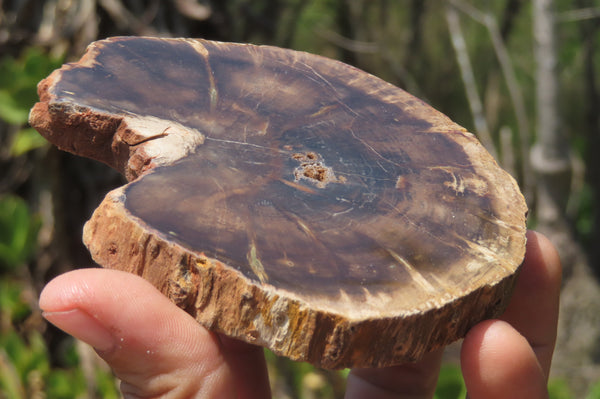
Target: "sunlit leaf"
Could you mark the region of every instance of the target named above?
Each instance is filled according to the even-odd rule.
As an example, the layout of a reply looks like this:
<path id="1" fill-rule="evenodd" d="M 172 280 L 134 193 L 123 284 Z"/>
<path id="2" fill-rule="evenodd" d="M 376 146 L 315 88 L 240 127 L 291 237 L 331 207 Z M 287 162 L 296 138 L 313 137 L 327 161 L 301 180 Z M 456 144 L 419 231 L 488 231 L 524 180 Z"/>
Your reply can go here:
<path id="1" fill-rule="evenodd" d="M 18 104 L 15 97 L 10 93 L 4 90 L 0 90 L 0 119 L 2 119 L 10 124 L 19 125 L 25 124 L 27 122 L 29 113 L 29 109 L 25 108 Z"/>
<path id="2" fill-rule="evenodd" d="M 43 147 L 49 143 L 33 128 L 27 128 L 19 131 L 16 136 L 12 144 L 10 152 L 12 156 L 16 157 L 35 149 Z"/>
<path id="3" fill-rule="evenodd" d="M 436 389 L 434 398 L 439 399 L 461 399 L 466 397 L 466 388 L 464 384 L 461 371 L 459 367 L 452 365 L 444 365 L 441 369 Z"/>
<path id="4" fill-rule="evenodd" d="M 586 399 L 600 399 L 600 380 L 599 380 L 594 384 L 593 384 L 589 391 L 587 397 L 586 395 Z"/>
<path id="5" fill-rule="evenodd" d="M 20 399 L 25 397 L 25 391 L 22 383 L 17 371 L 4 350 L 0 346 L 0 397 L 4 399 Z"/>
<path id="6" fill-rule="evenodd" d="M 37 100 L 37 85 L 39 81 L 47 76 L 53 70 L 62 64 L 62 60 L 48 55 L 40 49 L 32 47 L 26 49 L 20 58 L 5 57 L 0 60 L 0 118 L 10 124 L 19 125 L 23 125 L 27 123 L 29 110 Z"/>
<path id="7" fill-rule="evenodd" d="M 23 300 L 22 293 L 24 289 L 22 285 L 9 280 L 0 280 L 0 306 L 3 322 L 10 323 L 23 319 L 32 312 L 28 304 Z M 1 334 L 4 331 L 0 331 Z"/>
<path id="8" fill-rule="evenodd" d="M 573 396 L 565 380 L 559 379 L 553 379 L 549 381 L 548 387 L 549 399 L 572 399 Z"/>

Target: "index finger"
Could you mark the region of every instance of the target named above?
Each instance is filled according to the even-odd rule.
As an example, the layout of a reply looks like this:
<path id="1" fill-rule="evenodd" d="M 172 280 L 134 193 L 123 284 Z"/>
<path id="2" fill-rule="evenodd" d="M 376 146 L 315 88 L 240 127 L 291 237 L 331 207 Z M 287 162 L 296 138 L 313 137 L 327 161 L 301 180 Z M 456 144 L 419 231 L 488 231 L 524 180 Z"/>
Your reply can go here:
<path id="1" fill-rule="evenodd" d="M 546 376 L 548 376 L 556 339 L 560 290 L 562 270 L 558 252 L 548 239 L 540 233 L 529 231 L 527 235 L 527 245 L 526 254 L 514 293 L 507 309 L 501 318 L 510 324 L 525 337 L 533 349 Z"/>

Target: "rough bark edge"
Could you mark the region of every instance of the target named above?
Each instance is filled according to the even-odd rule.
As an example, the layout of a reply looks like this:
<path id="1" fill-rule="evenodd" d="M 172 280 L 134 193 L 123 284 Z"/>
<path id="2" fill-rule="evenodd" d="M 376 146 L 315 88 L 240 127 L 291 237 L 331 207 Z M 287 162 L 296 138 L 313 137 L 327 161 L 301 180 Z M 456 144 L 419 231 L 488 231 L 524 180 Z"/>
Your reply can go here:
<path id="1" fill-rule="evenodd" d="M 238 272 L 216 260 L 191 251 L 164 239 L 127 212 L 123 206 L 124 196 L 120 188 L 109 193 L 84 228 L 84 241 L 96 261 L 105 267 L 127 271 L 138 275 L 151 282 L 155 287 L 207 328 L 250 343 L 267 347 L 276 353 L 300 361 L 306 361 L 323 368 L 334 369 L 353 367 L 385 367 L 418 360 L 427 353 L 463 337 L 472 326 L 482 320 L 499 316 L 507 305 L 517 278 L 517 272 L 501 280 L 494 286 L 485 285 L 467 295 L 428 312 L 378 319 L 352 320 L 338 314 L 313 308 L 287 291 L 271 287 L 270 291 L 258 286 Z"/>
<path id="2" fill-rule="evenodd" d="M 173 121 L 163 120 L 152 116 L 113 114 L 88 107 L 80 106 L 66 100 L 59 101 L 53 93 L 53 87 L 60 80 L 63 69 L 73 67 L 68 63 L 38 84 L 38 94 L 41 101 L 35 104 L 30 113 L 29 122 L 39 133 L 61 150 L 102 162 L 122 173 L 128 181 L 133 181 L 143 174 L 155 167 L 170 164 L 193 152 L 197 146 L 203 143 L 205 137 L 201 132 Z"/>

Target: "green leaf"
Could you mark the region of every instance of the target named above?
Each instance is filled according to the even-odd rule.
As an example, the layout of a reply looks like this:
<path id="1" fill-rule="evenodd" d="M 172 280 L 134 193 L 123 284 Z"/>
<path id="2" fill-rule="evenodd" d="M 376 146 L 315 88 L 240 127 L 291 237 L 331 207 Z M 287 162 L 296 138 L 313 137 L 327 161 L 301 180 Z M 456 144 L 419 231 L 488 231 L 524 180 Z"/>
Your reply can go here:
<path id="1" fill-rule="evenodd" d="M 586 399 L 600 399 L 600 380 L 593 384 L 592 386 L 586 397 Z"/>
<path id="2" fill-rule="evenodd" d="M 0 119 L 2 119 L 10 124 L 18 125 L 22 125 L 28 122 L 29 108 L 23 108 L 23 106 L 17 102 L 16 98 L 13 94 L 8 92 L 4 90 L 0 90 Z"/>
<path id="3" fill-rule="evenodd" d="M 441 369 L 439 376 L 434 398 L 439 399 L 461 399 L 466 397 L 466 388 L 463 380 L 461 371 L 459 367 L 452 365 L 444 365 Z"/>
<path id="4" fill-rule="evenodd" d="M 0 340 L 0 347 L 3 347 L 7 356 L 6 357 L 11 364 L 23 385 L 27 385 L 28 376 L 34 371 L 40 374 L 42 377 L 48 374 L 50 367 L 47 350 L 43 339 L 41 335 L 38 331 L 31 331 L 26 342 L 13 330 L 3 334 Z"/>
<path id="5" fill-rule="evenodd" d="M 0 307 L 2 314 L 3 321 L 13 323 L 17 321 L 22 320 L 30 314 L 31 314 L 31 310 L 28 304 L 23 300 L 22 293 L 24 291 L 24 287 L 19 283 L 14 281 L 4 280 L 0 280 Z"/>
<path id="6" fill-rule="evenodd" d="M 570 390 L 566 381 L 562 379 L 551 379 L 548 384 L 549 399 L 572 399 L 573 396 Z"/>
<path id="7" fill-rule="evenodd" d="M 11 93 L 17 106 L 28 113 L 29 115 L 29 111 L 32 107 L 39 99 L 37 93 L 37 85 L 36 87 L 37 80 L 34 80 L 25 85 L 19 87 Z"/>
<path id="8" fill-rule="evenodd" d="M 27 123 L 29 110 L 37 100 L 37 85 L 39 81 L 47 76 L 50 72 L 58 67 L 62 63 L 62 59 L 52 57 L 46 54 L 40 49 L 32 47 L 25 50 L 18 60 L 11 57 L 5 57 L 0 60 L 0 118 L 11 124 L 18 125 L 23 125 Z"/>
<path id="9" fill-rule="evenodd" d="M 9 90 L 15 87 L 15 85 L 17 82 L 17 76 L 19 72 L 19 67 L 14 59 L 10 57 L 4 57 L 0 62 L 0 90 Z"/>
<path id="10" fill-rule="evenodd" d="M 55 370 L 48 376 L 46 389 L 48 398 L 66 399 L 79 398 L 85 397 L 86 391 L 86 382 L 81 369 L 64 370 L 58 369 Z"/>
<path id="11" fill-rule="evenodd" d="M 106 399 L 120 399 L 121 395 L 119 390 L 114 376 L 110 373 L 100 369 L 98 369 L 95 376 L 99 397 Z"/>
<path id="12" fill-rule="evenodd" d="M 20 399 L 25 397 L 25 390 L 17 372 L 17 371 L 4 350 L 0 347 L 0 397 L 8 399 Z"/>
<path id="13" fill-rule="evenodd" d="M 19 156 L 28 152 L 32 150 L 46 146 L 48 143 L 35 129 L 31 128 L 27 128 L 19 131 L 16 136 L 13 142 L 10 150 L 10 154 L 15 157 Z"/>
<path id="14" fill-rule="evenodd" d="M 41 224 L 39 218 L 31 216 L 25 201 L 16 196 L 7 195 L 9 196 L 0 197 L 0 271 L 13 269 L 20 266 L 29 260 L 33 254 L 37 243 L 37 234 Z"/>
<path id="15" fill-rule="evenodd" d="M 27 348 L 25 344 L 13 329 L 2 336 L 0 342 L 0 347 L 3 347 L 11 364 L 13 365 L 18 374 L 20 379 L 23 381 L 24 375 L 24 365 L 26 364 Z"/>
<path id="16" fill-rule="evenodd" d="M 61 359 L 65 366 L 75 368 L 80 364 L 79 354 L 76 345 L 76 341 L 73 339 L 71 339 L 66 346 L 62 352 Z"/>
<path id="17" fill-rule="evenodd" d="M 35 370 L 39 371 L 43 375 L 47 375 L 50 370 L 49 356 L 46 344 L 40 332 L 33 329 L 28 336 L 28 342 L 29 352 L 27 368 L 28 366 L 28 372 Z"/>
<path id="18" fill-rule="evenodd" d="M 50 58 L 42 52 L 39 48 L 32 47 L 27 49 L 23 57 L 23 71 L 25 76 L 29 78 L 36 84 L 38 80 L 43 78 L 46 76 L 50 66 Z"/>

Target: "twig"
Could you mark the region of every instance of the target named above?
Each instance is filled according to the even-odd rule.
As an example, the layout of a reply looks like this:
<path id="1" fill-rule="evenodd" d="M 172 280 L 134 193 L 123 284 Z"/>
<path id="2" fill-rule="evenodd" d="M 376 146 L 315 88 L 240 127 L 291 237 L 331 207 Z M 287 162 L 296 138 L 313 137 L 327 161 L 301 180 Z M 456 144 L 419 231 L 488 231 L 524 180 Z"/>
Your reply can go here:
<path id="1" fill-rule="evenodd" d="M 596 18 L 600 18 L 600 7 L 591 7 L 589 8 L 585 8 L 567 11 L 561 13 L 556 16 L 556 22 L 574 22 Z"/>
<path id="2" fill-rule="evenodd" d="M 516 178 L 516 172 L 514 155 L 514 151 L 512 151 L 512 130 L 509 126 L 504 126 L 500 128 L 499 134 L 499 138 L 501 158 L 501 164 L 504 169 L 512 176 Z"/>
<path id="3" fill-rule="evenodd" d="M 174 0 L 175 6 L 180 13 L 188 18 L 201 21 L 207 20 L 211 15 L 212 12 L 209 6 L 204 5 L 199 3 L 195 0 Z"/>
<path id="4" fill-rule="evenodd" d="M 316 29 L 315 32 L 320 36 L 341 48 L 350 51 L 357 53 L 376 53 L 379 51 L 379 47 L 376 43 L 359 41 L 347 38 L 333 31 L 324 29 Z"/>
<path id="5" fill-rule="evenodd" d="M 483 110 L 482 102 L 478 93 L 474 76 L 466 46 L 465 40 L 460 27 L 459 18 L 455 8 L 451 6 L 446 6 L 446 17 L 451 40 L 453 46 L 455 51 L 467 97 L 473 118 L 476 131 L 482 143 L 486 147 L 493 157 L 497 159 L 497 154 L 487 123 Z"/>
<path id="6" fill-rule="evenodd" d="M 130 29 L 137 34 L 147 34 L 149 35 L 156 34 L 154 28 L 147 26 L 127 9 L 120 0 L 98 0 L 100 5 L 110 16 L 113 21 L 119 29 Z"/>
<path id="7" fill-rule="evenodd" d="M 561 129 L 561 123 L 558 104 L 559 92 L 557 65 L 557 50 L 555 34 L 555 22 L 552 0 L 534 0 L 533 5 L 534 22 L 533 26 L 535 43 L 534 54 L 536 61 L 536 81 L 537 134 L 536 143 L 531 150 L 531 163 L 538 175 L 537 194 L 537 214 L 539 226 L 552 228 L 556 231 L 567 230 L 565 212 L 571 186 L 571 161 L 569 151 L 569 144 L 564 129 Z"/>
<path id="8" fill-rule="evenodd" d="M 532 198 L 533 188 L 533 180 L 532 171 L 529 160 L 530 142 L 531 133 L 529 120 L 523 98 L 523 95 L 516 77 L 508 51 L 506 47 L 495 19 L 490 15 L 480 11 L 471 5 L 461 0 L 450 0 L 451 4 L 464 13 L 487 28 L 491 39 L 494 50 L 502 71 L 513 106 L 517 123 L 519 134 L 518 133 L 522 166 L 522 186 L 527 198 Z"/>

